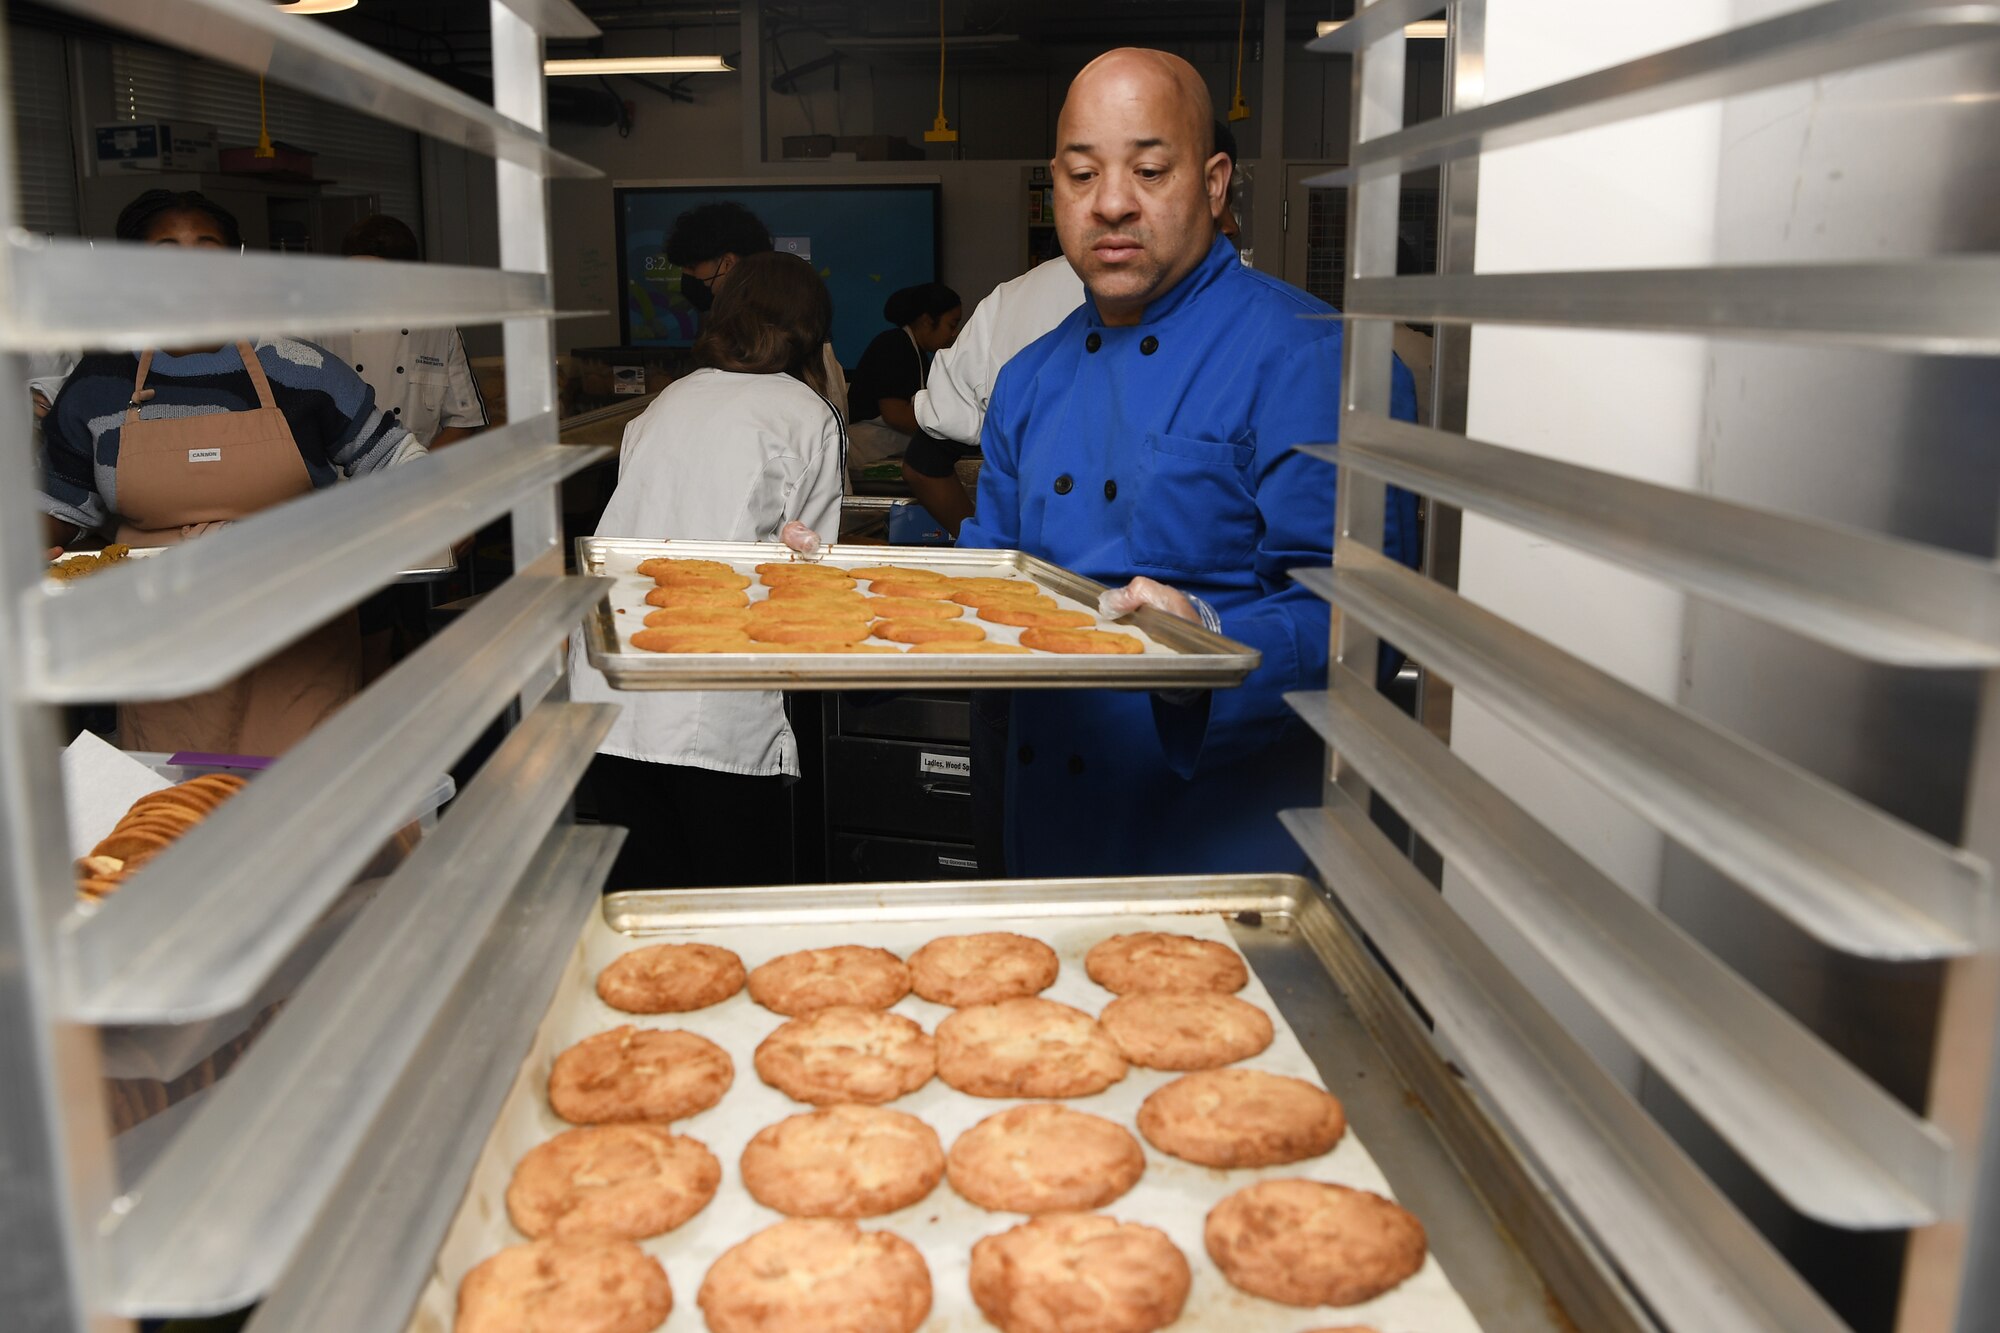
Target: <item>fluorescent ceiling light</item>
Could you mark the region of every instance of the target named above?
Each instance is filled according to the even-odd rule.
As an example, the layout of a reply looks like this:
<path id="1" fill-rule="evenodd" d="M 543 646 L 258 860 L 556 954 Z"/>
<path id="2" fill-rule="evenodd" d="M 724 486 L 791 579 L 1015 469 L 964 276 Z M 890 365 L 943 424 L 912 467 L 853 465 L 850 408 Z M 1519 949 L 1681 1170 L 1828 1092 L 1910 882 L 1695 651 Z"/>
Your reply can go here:
<path id="1" fill-rule="evenodd" d="M 315 15 L 333 13 L 355 8 L 360 0 L 277 0 L 273 7 L 280 12 L 299 15 Z"/>
<path id="2" fill-rule="evenodd" d="M 1405 26 L 1404 33 L 1407 38 L 1422 39 L 1445 39 L 1448 34 L 1448 21 L 1440 19 L 1416 21 Z M 1316 36 L 1324 37 L 1343 27 L 1347 20 L 1319 21 L 1316 25 Z"/>
<path id="3" fill-rule="evenodd" d="M 668 73 L 735 72 L 721 55 L 689 55 L 685 56 L 654 56 L 553 59 L 545 60 L 545 74 L 549 76 Z"/>

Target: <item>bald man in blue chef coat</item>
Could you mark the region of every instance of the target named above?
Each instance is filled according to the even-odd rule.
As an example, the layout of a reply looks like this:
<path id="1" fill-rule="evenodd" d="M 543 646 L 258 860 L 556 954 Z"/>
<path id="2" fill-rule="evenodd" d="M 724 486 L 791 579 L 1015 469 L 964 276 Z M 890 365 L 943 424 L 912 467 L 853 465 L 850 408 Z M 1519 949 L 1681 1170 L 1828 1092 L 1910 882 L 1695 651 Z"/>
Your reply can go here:
<path id="1" fill-rule="evenodd" d="M 1341 327 L 1326 304 L 1242 265 L 1216 223 L 1226 204 L 1229 159 L 1213 152 L 1209 93 L 1190 64 L 1158 50 L 1122 49 L 1098 57 L 1074 79 L 1060 118 L 1053 170 L 1058 237 L 1091 298 L 1001 370 L 984 424 L 977 512 L 961 529 L 960 547 L 1020 548 L 1113 586 L 1130 585 L 1129 597 L 1210 626 L 1260 651 L 1262 664 L 1240 687 L 1190 696 L 1092 690 L 1025 691 L 1014 694 L 1005 783 L 1007 873 L 1032 876 L 1301 870 L 1306 862 L 1274 816 L 1282 807 L 1318 804 L 1325 750 L 1282 700 L 1285 691 L 1323 687 L 1328 666 L 1329 607 L 1288 578 L 1289 569 L 1330 563 L 1336 472 L 1292 446 L 1335 439 L 1340 417 Z M 1416 542 L 1414 500 L 1401 495 L 1386 518 L 1388 552 L 1411 563 Z M 1414 388 L 1407 369 L 1395 366 L 1393 414 L 1414 419 Z"/>

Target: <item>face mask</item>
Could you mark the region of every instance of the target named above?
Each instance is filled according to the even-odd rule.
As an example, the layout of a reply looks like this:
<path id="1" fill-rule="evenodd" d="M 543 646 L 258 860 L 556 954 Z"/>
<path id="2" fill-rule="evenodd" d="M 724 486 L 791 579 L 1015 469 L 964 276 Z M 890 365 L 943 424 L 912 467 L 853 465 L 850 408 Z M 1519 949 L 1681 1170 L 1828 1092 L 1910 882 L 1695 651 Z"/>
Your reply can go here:
<path id="1" fill-rule="evenodd" d="M 704 280 L 695 276 L 689 272 L 683 271 L 679 281 L 679 293 L 697 312 L 706 313 L 711 309 L 714 299 L 712 285 L 713 279 Z"/>

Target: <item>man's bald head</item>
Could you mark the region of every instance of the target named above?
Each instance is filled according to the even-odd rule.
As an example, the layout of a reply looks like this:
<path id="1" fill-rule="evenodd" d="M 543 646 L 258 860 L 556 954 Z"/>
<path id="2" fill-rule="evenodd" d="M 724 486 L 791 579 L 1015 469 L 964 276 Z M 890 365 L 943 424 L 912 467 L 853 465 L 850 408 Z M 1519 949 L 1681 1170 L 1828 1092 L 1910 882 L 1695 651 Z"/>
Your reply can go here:
<path id="1" fill-rule="evenodd" d="M 1198 265 L 1211 244 L 1228 185 L 1229 164 L 1214 152 L 1212 103 L 1205 83 L 1188 62 L 1167 52 L 1123 47 L 1094 59 L 1073 80 L 1058 123 L 1057 153 L 1051 165 L 1056 183 L 1056 221 L 1065 254 L 1087 285 L 1106 323 L 1138 323 L 1146 304 L 1164 294 Z"/>

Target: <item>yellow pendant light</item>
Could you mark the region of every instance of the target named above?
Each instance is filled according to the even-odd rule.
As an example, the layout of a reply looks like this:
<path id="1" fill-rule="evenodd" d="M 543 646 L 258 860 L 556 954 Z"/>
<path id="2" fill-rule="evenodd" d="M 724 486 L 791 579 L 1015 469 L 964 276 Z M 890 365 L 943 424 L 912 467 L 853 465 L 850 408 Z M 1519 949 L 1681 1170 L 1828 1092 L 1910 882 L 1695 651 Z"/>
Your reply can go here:
<path id="1" fill-rule="evenodd" d="M 1232 102 L 1227 114 L 1227 121 L 1234 122 L 1250 119 L 1251 109 L 1244 99 L 1242 85 L 1242 71 L 1247 0 L 1239 0 L 1239 27 L 1235 66 L 1235 78 Z"/>
<path id="2" fill-rule="evenodd" d="M 933 127 L 923 134 L 926 143 L 949 143 L 958 141 L 958 133 L 949 127 L 945 111 L 945 86 L 946 48 L 944 0 L 939 0 L 940 52 L 938 88 L 938 105 Z"/>

